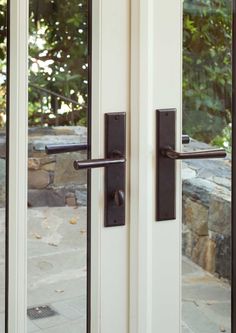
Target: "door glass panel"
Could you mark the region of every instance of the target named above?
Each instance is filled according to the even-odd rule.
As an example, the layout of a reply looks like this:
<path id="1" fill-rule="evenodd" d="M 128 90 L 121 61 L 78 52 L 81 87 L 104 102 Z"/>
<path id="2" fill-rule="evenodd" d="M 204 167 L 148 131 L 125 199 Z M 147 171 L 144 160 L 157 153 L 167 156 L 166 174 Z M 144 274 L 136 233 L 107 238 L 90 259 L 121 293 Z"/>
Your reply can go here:
<path id="1" fill-rule="evenodd" d="M 38 331 L 49 332 L 69 332 L 86 333 L 87 279 L 87 171 L 74 171 L 73 166 L 74 160 L 87 159 L 87 150 L 62 153 L 46 154 L 45 145 L 87 144 L 88 140 L 87 130 L 89 101 L 88 46 L 89 23 L 88 6 L 88 0 L 70 0 L 66 1 L 52 0 L 31 0 L 29 11 L 29 95 L 28 120 L 29 124 L 28 143 L 28 303 L 27 313 L 28 317 L 28 332 Z"/>
<path id="2" fill-rule="evenodd" d="M 6 110 L 7 106 L 7 40 L 7 0 L 0 0 L 0 282 L 0 332 L 5 332 L 5 273 L 6 253 L 5 249 L 6 243 L 5 241 L 6 237 L 6 160 L 7 124 L 7 114 Z"/>
<path id="3" fill-rule="evenodd" d="M 232 108 L 231 101 L 232 79 L 231 63 L 232 29 L 232 2 L 227 0 L 184 0 L 183 5 L 183 132 L 191 137 L 191 142 L 182 148 L 187 151 L 198 150 L 215 147 L 224 147 L 227 151 L 227 158 L 223 159 L 203 160 L 192 160 L 184 161 L 182 165 L 183 187 L 182 253 L 182 288 L 183 294 L 182 333 L 194 333 L 231 332 L 231 197 L 231 138 Z"/>

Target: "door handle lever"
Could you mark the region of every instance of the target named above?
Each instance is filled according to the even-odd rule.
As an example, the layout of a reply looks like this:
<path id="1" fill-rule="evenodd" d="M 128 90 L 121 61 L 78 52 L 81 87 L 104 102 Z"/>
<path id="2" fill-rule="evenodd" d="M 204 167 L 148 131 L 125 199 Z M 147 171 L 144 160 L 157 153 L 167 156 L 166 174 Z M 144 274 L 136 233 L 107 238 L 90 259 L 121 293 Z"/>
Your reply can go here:
<path id="1" fill-rule="evenodd" d="M 216 149 L 199 151 L 185 152 L 180 152 L 176 151 L 170 147 L 166 147 L 168 148 L 161 149 L 161 154 L 165 157 L 175 160 L 195 159 L 200 159 L 219 158 L 225 158 L 227 155 L 225 149 Z"/>
<path id="2" fill-rule="evenodd" d="M 89 149 L 89 145 L 85 144 L 62 144 L 60 145 L 47 145 L 45 146 L 45 150 L 46 154 L 50 155 L 53 154 L 58 154 L 71 152 L 84 151 Z"/>
<path id="3" fill-rule="evenodd" d="M 103 167 L 107 167 L 116 165 L 123 164 L 127 161 L 126 160 L 124 157 L 119 157 L 121 158 L 115 158 L 101 159 L 83 160 L 82 161 L 78 160 L 74 161 L 74 168 L 75 170 L 90 169 Z"/>

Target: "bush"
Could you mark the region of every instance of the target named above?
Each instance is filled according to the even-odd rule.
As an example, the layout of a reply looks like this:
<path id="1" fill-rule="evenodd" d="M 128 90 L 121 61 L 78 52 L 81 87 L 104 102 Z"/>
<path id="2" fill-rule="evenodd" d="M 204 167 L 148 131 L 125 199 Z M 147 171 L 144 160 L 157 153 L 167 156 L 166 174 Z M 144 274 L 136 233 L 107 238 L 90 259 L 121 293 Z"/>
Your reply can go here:
<path id="1" fill-rule="evenodd" d="M 184 11 L 183 24 L 184 28 L 183 35 L 183 126 L 183 131 L 198 140 L 223 146 L 229 144 L 229 135 L 224 134 L 230 127 L 232 116 L 231 94 L 232 88 L 231 50 L 232 46 L 232 3 L 227 0 L 184 0 Z"/>

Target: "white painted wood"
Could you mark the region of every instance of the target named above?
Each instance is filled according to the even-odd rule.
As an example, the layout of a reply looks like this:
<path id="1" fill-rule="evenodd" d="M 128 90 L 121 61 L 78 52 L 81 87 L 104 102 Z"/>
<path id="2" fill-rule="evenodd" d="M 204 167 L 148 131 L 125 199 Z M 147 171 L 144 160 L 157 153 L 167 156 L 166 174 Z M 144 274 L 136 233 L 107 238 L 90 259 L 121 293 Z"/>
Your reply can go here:
<path id="1" fill-rule="evenodd" d="M 9 121 L 10 125 L 9 156 L 9 252 L 9 307 L 8 311 L 9 315 L 9 333 L 21 333 L 26 332 L 27 284 L 27 256 L 26 252 L 27 240 L 27 134 L 28 112 L 27 98 L 28 86 L 27 80 L 28 76 L 27 64 L 28 60 L 28 1 L 11 0 L 10 3 L 10 103 L 10 112 Z"/>
<path id="2" fill-rule="evenodd" d="M 129 0 L 93 0 L 93 61 L 92 74 L 93 78 L 92 87 L 92 152 L 93 158 L 104 156 L 104 113 L 111 112 L 126 112 L 128 118 L 129 112 L 130 54 L 130 15 Z M 112 228 L 104 228 L 104 219 L 103 212 L 104 208 L 103 187 L 104 179 L 102 170 L 92 170 L 92 177 L 92 238 L 91 242 L 92 246 L 92 296 L 91 333 L 128 333 L 129 312 L 128 308 L 129 268 L 129 231 L 128 208 L 127 211 L 127 226 Z"/>
<path id="3" fill-rule="evenodd" d="M 130 272 L 130 333 L 140 333 L 151 332 L 152 326 L 151 320 L 152 312 L 152 225 L 154 220 L 153 211 L 153 181 L 155 165 L 154 164 L 154 146 L 153 139 L 154 133 L 153 122 L 152 87 L 153 83 L 152 79 L 153 61 L 153 23 L 152 19 L 153 13 L 153 0 L 132 0 L 131 13 L 132 20 L 131 31 L 131 134 L 130 186 L 131 188 L 130 197 Z"/>
<path id="4" fill-rule="evenodd" d="M 99 333 L 101 325 L 101 307 L 100 305 L 101 293 L 101 226 L 103 222 L 103 211 L 102 213 L 103 203 L 102 191 L 103 185 L 103 179 L 101 171 L 97 169 L 92 172 L 91 177 L 91 208 L 91 279 L 91 333 Z M 103 148 L 102 144 L 103 140 L 101 125 L 102 125 L 101 112 L 100 86 L 101 62 L 101 45 L 100 41 L 101 37 L 101 14 L 102 8 L 100 0 L 94 0 L 92 4 L 92 56 L 92 130 L 92 158 L 103 156 Z"/>
<path id="5" fill-rule="evenodd" d="M 164 222 L 153 224 L 153 281 L 155 281 L 155 287 L 153 284 L 153 308 L 158 315 L 153 316 L 153 332 L 181 332 L 181 310 L 181 227 L 182 229 L 181 216 L 182 197 L 181 188 L 181 162 L 178 162 L 176 173 L 177 177 L 176 196 L 176 221 Z M 182 88 L 181 76 L 182 70 L 182 0 L 157 0 L 154 6 L 155 17 L 154 30 L 156 32 L 154 40 L 154 56 L 155 60 L 154 71 L 154 109 L 161 108 L 169 108 L 173 107 L 177 108 L 177 125 L 176 132 L 177 140 L 176 145 L 179 150 L 181 146 L 182 125 L 181 114 L 182 100 L 181 96 Z"/>
<path id="6" fill-rule="evenodd" d="M 131 82 L 131 210 L 130 222 L 131 226 L 130 287 L 130 333 L 156 333 L 160 332 L 169 333 L 175 333 L 180 332 L 181 291 L 180 290 L 181 254 L 180 250 L 181 228 L 180 208 L 181 200 L 180 163 L 177 168 L 177 221 L 155 222 L 155 132 L 155 110 L 159 108 L 178 108 L 177 119 L 177 147 L 180 147 L 181 133 L 181 70 L 182 2 L 178 0 L 132 0 L 131 11 L 132 15 Z"/>

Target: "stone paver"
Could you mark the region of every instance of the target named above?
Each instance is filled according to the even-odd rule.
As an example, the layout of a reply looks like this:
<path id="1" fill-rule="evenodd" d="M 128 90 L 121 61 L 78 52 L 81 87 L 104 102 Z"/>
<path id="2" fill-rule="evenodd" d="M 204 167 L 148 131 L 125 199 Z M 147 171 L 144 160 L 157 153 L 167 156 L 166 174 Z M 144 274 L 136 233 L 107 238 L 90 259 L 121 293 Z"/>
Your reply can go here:
<path id="1" fill-rule="evenodd" d="M 231 309 L 231 295 L 230 286 L 206 272 L 186 258 L 183 258 L 182 296 L 183 306 L 182 310 L 183 326 L 183 332 L 190 333 L 210 333 L 225 332 L 230 333 L 231 331 L 230 325 Z"/>
<path id="2" fill-rule="evenodd" d="M 0 313 L 0 332 L 3 333 L 5 329 L 5 314 L 4 313 Z"/>
<path id="3" fill-rule="evenodd" d="M 39 330 L 38 326 L 35 325 L 32 320 L 28 319 L 27 322 L 27 333 L 34 333 L 39 331 Z"/>
<path id="4" fill-rule="evenodd" d="M 72 298 L 65 300 L 53 303 L 52 302 L 52 307 L 59 313 L 69 320 L 76 320 L 79 318 L 85 318 L 86 314 L 86 297 L 84 296 L 79 296 L 81 297 Z"/>
<path id="5" fill-rule="evenodd" d="M 28 238 L 28 306 L 49 305 L 59 313 L 55 316 L 43 319 L 28 320 L 28 333 L 37 333 L 41 332 L 48 333 L 86 333 L 86 317 L 86 208 L 60 207 L 61 208 L 30 208 L 28 214 L 29 219 Z M 230 333 L 230 287 L 203 270 L 186 258 L 183 258 L 183 273 L 182 286 L 183 294 L 182 333 L 217 333 L 223 332 Z M 0 302 L 0 333 L 4 332 L 4 302 Z M 1 284 L 0 291 L 0 299 L 4 300 L 4 289 Z M 1 261 L 0 269 L 3 273 L 4 265 Z"/>
<path id="6" fill-rule="evenodd" d="M 181 333 L 193 333 L 193 332 L 187 325 L 183 320 L 182 323 L 182 329 Z"/>
<path id="7" fill-rule="evenodd" d="M 62 325 L 50 328 L 46 330 L 42 330 L 41 332 L 48 333 L 86 333 L 86 328 L 85 323 L 79 320 L 75 321 L 70 321 L 69 323 Z"/>
<path id="8" fill-rule="evenodd" d="M 28 232 L 28 306 L 50 305 L 58 314 L 48 318 L 32 320 L 34 327 L 28 328 L 28 332 L 35 327 L 42 332 L 52 333 L 55 332 L 85 333 L 86 307 L 86 276 L 87 272 L 86 265 L 86 208 L 66 207 L 46 208 L 32 208 L 28 210 L 29 223 Z"/>

